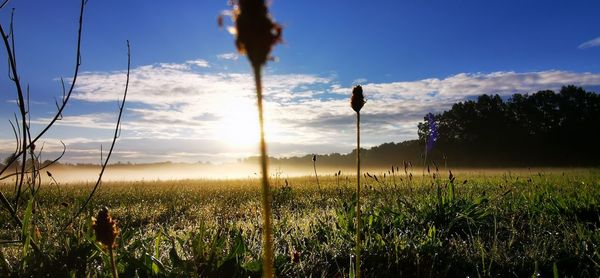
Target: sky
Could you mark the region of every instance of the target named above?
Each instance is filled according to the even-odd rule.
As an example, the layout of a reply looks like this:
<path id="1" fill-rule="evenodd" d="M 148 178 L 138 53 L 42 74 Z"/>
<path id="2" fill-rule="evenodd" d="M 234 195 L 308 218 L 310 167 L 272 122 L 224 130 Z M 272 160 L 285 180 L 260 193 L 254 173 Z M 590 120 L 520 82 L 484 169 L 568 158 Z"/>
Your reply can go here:
<path id="1" fill-rule="evenodd" d="M 264 70 L 266 123 L 269 154 L 278 157 L 309 154 L 349 153 L 354 147 L 354 114 L 348 103 L 353 85 L 362 84 L 367 102 L 361 113 L 362 145 L 366 147 L 418 138 L 416 125 L 427 113 L 448 110 L 453 103 L 470 99 L 481 94 L 499 94 L 504 97 L 517 93 L 532 93 L 571 84 L 600 92 L 600 1 L 558 1 L 524 0 L 488 1 L 475 0 L 415 1 L 294 1 L 272 0 L 270 8 L 274 19 L 284 27 L 282 44 L 275 47 L 272 60 Z M 225 1 L 193 1 L 89 0 L 84 10 L 81 67 L 73 95 L 60 121 L 43 138 L 43 159 L 53 159 L 62 149 L 61 140 L 68 147 L 63 162 L 99 163 L 101 145 L 105 151 L 110 144 L 118 111 L 118 102 L 123 95 L 127 60 L 126 39 L 131 42 L 131 78 L 121 132 L 112 158 L 112 162 L 230 162 L 258 153 L 258 139 L 255 90 L 247 58 L 236 53 L 233 36 L 217 25 L 217 16 L 230 8 Z M 74 0 L 52 1 L 19 0 L 10 2 L 0 13 L 0 24 L 8 31 L 13 7 L 15 43 L 19 74 L 24 86 L 29 86 L 31 127 L 34 134 L 42 128 L 56 111 L 55 100 L 61 98 L 61 77 L 68 83 L 72 80 L 80 2 Z M 4 66 L 0 81 L 0 157 L 7 156 L 16 146 L 10 123 L 17 109 L 15 89 Z M 5 49 L 0 52 L 0 61 L 7 61 Z"/>

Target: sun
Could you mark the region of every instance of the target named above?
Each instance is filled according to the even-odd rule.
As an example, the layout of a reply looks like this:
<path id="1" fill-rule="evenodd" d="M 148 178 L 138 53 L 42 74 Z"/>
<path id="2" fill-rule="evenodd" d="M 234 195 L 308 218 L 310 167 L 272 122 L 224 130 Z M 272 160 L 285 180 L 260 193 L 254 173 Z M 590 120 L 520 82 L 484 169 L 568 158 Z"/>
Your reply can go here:
<path id="1" fill-rule="evenodd" d="M 228 107 L 218 124 L 217 131 L 218 140 L 220 140 L 227 145 L 233 147 L 240 147 L 240 148 L 257 145 L 259 140 L 259 132 L 257 111 L 256 111 L 255 106 L 247 102 L 232 102 Z"/>

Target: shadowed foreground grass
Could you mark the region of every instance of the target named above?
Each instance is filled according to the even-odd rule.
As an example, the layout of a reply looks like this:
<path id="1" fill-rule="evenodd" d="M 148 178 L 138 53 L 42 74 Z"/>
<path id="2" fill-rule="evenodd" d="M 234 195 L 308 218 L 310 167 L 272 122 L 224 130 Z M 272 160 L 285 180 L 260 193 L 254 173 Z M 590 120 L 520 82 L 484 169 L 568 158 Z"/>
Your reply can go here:
<path id="1" fill-rule="evenodd" d="M 549 276 L 598 277 L 600 273 L 600 170 L 554 170 L 550 172 L 462 173 L 451 176 L 446 172 L 411 172 L 399 171 L 364 175 L 363 183 L 362 272 L 365 277 L 399 276 L 416 277 L 514 276 L 525 277 L 538 274 Z M 63 232 L 60 228 L 84 199 L 91 185 L 43 186 L 32 205 L 33 215 L 26 230 L 16 228 L 5 210 L 0 212 L 0 240 L 18 240 L 22 234 L 37 242 L 42 252 L 38 254 L 20 244 L 0 244 L 0 272 L 13 276 L 37 276 L 41 273 L 59 277 L 69 273 L 78 277 L 87 275 L 110 276 L 109 254 L 94 241 L 90 219 L 102 205 L 109 207 L 121 231 L 116 247 L 118 270 L 123 277 L 170 276 L 261 276 L 260 181 L 246 180 L 207 180 L 104 183 L 84 217 Z M 275 264 L 277 276 L 314 276 L 343 277 L 349 274 L 354 243 L 355 176 L 324 175 L 319 177 L 323 195 L 317 190 L 314 177 L 284 179 L 272 176 L 273 196 Z M 12 185 L 1 185 L 2 192 L 12 192 Z"/>

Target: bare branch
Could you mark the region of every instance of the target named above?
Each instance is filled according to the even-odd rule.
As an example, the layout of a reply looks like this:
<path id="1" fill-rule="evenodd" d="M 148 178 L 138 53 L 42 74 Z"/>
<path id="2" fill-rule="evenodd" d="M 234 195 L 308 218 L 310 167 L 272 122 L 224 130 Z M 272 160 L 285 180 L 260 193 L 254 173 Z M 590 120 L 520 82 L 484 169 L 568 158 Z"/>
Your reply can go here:
<path id="1" fill-rule="evenodd" d="M 21 142 L 22 148 L 19 154 L 12 159 L 16 161 L 16 157 L 21 156 L 23 162 L 21 166 L 21 176 L 19 181 L 15 199 L 14 202 L 17 209 L 24 179 L 25 166 L 27 145 L 27 129 L 26 111 L 23 90 L 18 76 L 14 46 L 13 19 L 14 9 L 11 15 L 10 32 L 11 35 L 7 36 L 1 24 L 0 25 L 0 30 L 5 46 L 9 61 L 9 67 L 12 74 L 12 80 L 15 85 L 17 91 L 18 103 L 21 118 L 22 130 L 22 138 Z M 10 37 L 11 41 L 9 41 L 9 37 Z M 1 175 L 3 171 L 0 174 Z"/>
<path id="2" fill-rule="evenodd" d="M 18 151 L 16 155 L 15 153 L 15 157 L 18 157 L 19 153 L 21 149 L 20 139 L 21 140 L 20 136 L 21 132 L 19 121 L 16 113 L 14 113 L 15 124 L 17 128 L 17 134 L 16 138 L 17 142 L 16 146 Z"/>
<path id="3" fill-rule="evenodd" d="M 81 62 L 81 40 L 82 34 L 83 18 L 84 8 L 87 1 L 82 0 L 81 4 L 79 20 L 79 26 L 77 39 L 76 60 L 75 68 L 70 88 L 67 93 L 60 107 L 57 112 L 52 119 L 37 136 L 30 141 L 29 144 L 34 144 L 52 127 L 54 123 L 62 117 L 62 113 L 74 89 L 76 82 Z M 0 30 L 2 30 L 2 34 L 5 45 L 10 56 L 11 52 L 12 53 L 8 42 L 8 38 L 2 29 L 2 25 L 0 23 Z M 0 176 L 4 173 L 8 167 L 5 166 L 4 168 L 0 170 Z M 27 149 L 26 145 L 18 154 L 18 156 Z M 14 82 L 18 85 L 20 91 L 20 83 L 16 81 Z M 12 67 L 13 75 L 16 75 L 14 71 L 16 69 Z"/>
<path id="4" fill-rule="evenodd" d="M 81 0 L 81 4 L 79 20 L 79 28 L 77 38 L 76 63 L 71 86 L 65 97 L 63 90 L 63 99 L 62 104 L 53 118 L 33 140 L 28 125 L 30 119 L 27 118 L 27 110 L 25 105 L 23 88 L 18 74 L 13 23 L 14 8 L 11 14 L 11 20 L 9 28 L 9 34 L 7 35 L 2 24 L 0 22 L 0 33 L 8 58 L 9 79 L 13 81 L 17 92 L 17 98 L 21 121 L 19 126 L 19 121 L 15 115 L 18 133 L 17 140 L 18 151 L 12 156 L 4 167 L 0 171 L 0 177 L 20 156 L 22 159 L 21 171 L 15 174 L 19 177 L 15 181 L 15 186 L 16 196 L 14 202 L 14 208 L 8 201 L 2 192 L 0 192 L 0 202 L 9 212 L 16 223 L 21 227 L 24 225 L 17 214 L 20 196 L 22 192 L 22 186 L 25 180 L 25 165 L 28 150 L 31 155 L 32 163 L 32 172 L 39 171 L 36 167 L 35 146 L 36 141 L 42 137 L 58 119 L 62 117 L 62 113 L 75 86 L 81 62 L 81 39 L 83 20 L 83 13 L 86 1 Z M 39 176 L 34 173 L 31 177 L 31 183 L 32 193 L 35 193 L 35 182 L 40 180 Z M 39 249 L 32 239 L 30 243 L 33 249 L 39 253 Z M 4 7 L 8 1 L 4 0 L 0 5 L 0 9 Z M 15 130 L 13 125 L 13 131 Z"/>
<path id="5" fill-rule="evenodd" d="M 8 0 L 4 0 L 0 5 L 0 9 L 4 8 L 7 3 L 10 1 Z"/>
<path id="6" fill-rule="evenodd" d="M 12 66 L 14 66 L 14 72 L 15 74 L 19 72 L 18 71 L 16 68 L 17 64 L 16 57 L 15 43 L 14 24 L 14 14 L 15 10 L 14 7 L 11 11 L 11 17 L 9 29 L 10 29 L 9 38 L 10 36 L 11 41 L 12 55 L 14 60 Z"/>
<path id="7" fill-rule="evenodd" d="M 103 164 L 97 181 L 89 195 L 80 208 L 70 221 L 65 225 L 63 229 L 65 229 L 70 226 L 77 217 L 83 212 L 90 201 L 99 187 L 101 183 L 104 172 L 107 166 L 114 148 L 120 129 L 121 121 L 126 99 L 127 95 L 130 77 L 131 53 L 129 40 L 127 40 L 127 71 L 125 88 L 122 101 L 119 107 L 119 112 L 111 145 Z"/>
<path id="8" fill-rule="evenodd" d="M 19 142 L 18 137 L 19 136 L 15 127 L 15 126 L 12 121 L 9 120 L 9 122 L 12 128 L 12 130 L 16 140 L 16 145 L 15 149 L 16 148 L 14 153 L 16 154 L 18 151 Z"/>
<path id="9" fill-rule="evenodd" d="M 61 77 L 62 94 L 62 102 L 65 102 L 65 98 L 66 90 L 65 83 L 63 77 Z"/>

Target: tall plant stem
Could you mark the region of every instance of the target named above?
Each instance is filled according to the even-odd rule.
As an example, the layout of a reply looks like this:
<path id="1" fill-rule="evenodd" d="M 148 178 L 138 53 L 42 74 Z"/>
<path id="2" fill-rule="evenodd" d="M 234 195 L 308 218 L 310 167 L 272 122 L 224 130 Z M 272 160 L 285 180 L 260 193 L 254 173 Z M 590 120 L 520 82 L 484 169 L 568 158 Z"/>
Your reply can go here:
<path id="1" fill-rule="evenodd" d="M 361 217 L 360 194 L 360 179 L 361 173 L 360 168 L 361 170 L 360 155 L 360 114 L 361 113 L 357 112 L 357 119 L 356 123 L 357 131 L 356 129 L 357 140 L 356 138 L 357 144 L 357 188 L 356 195 L 357 193 L 356 216 L 356 268 L 355 272 L 357 278 L 361 278 L 360 265 L 361 259 L 360 255 L 361 251 L 361 240 L 360 236 L 361 224 Z"/>
<path id="2" fill-rule="evenodd" d="M 323 199 L 323 193 L 322 193 L 318 177 L 318 174 L 316 168 L 316 160 L 313 160 L 313 166 L 316 179 L 317 185 L 317 186 L 321 199 Z"/>
<path id="3" fill-rule="evenodd" d="M 257 96 L 257 103 L 259 116 L 260 138 L 261 165 L 262 177 L 262 187 L 263 231 L 263 277 L 274 277 L 273 264 L 273 251 L 272 224 L 270 192 L 270 188 L 268 178 L 268 160 L 265 136 L 264 135 L 264 125 L 262 93 L 261 66 L 253 66 Z"/>
<path id="4" fill-rule="evenodd" d="M 113 278 L 118 278 L 118 274 L 116 266 L 116 262 L 114 248 L 111 246 L 108 247 L 108 248 L 111 261 L 111 267 Z"/>

